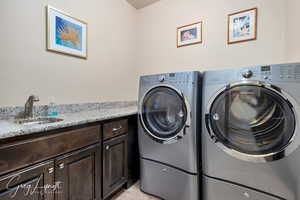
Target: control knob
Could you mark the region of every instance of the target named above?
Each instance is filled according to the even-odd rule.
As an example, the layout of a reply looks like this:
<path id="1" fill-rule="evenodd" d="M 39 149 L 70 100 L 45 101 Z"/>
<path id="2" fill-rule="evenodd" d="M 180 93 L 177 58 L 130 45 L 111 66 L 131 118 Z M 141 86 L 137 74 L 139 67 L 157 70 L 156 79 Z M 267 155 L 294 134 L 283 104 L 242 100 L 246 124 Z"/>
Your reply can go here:
<path id="1" fill-rule="evenodd" d="M 164 82 L 165 80 L 165 76 L 160 76 L 159 79 L 160 82 Z"/>
<path id="2" fill-rule="evenodd" d="M 247 78 L 251 78 L 253 76 L 253 72 L 250 70 L 246 70 L 248 71 L 244 71 L 242 74 L 243 77 L 249 79 Z"/>

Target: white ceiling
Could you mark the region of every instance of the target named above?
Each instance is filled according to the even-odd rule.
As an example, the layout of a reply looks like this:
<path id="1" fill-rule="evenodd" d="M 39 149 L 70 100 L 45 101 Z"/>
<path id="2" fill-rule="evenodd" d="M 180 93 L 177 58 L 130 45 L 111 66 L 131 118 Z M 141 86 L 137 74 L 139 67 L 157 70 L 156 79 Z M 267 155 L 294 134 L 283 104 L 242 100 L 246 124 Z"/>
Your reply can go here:
<path id="1" fill-rule="evenodd" d="M 127 0 L 129 3 L 137 9 L 143 8 L 160 0 Z"/>

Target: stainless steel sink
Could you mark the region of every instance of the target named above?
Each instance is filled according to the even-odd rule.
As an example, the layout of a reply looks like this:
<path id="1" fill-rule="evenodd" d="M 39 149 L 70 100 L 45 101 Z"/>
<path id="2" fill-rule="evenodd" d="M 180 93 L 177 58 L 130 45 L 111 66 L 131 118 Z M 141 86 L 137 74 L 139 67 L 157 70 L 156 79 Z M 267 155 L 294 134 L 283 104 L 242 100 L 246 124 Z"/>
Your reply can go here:
<path id="1" fill-rule="evenodd" d="M 36 118 L 32 118 L 24 119 L 19 119 L 15 120 L 15 123 L 25 125 L 31 125 L 46 124 L 58 122 L 62 121 L 64 120 L 60 118 L 44 117 L 40 117 Z"/>

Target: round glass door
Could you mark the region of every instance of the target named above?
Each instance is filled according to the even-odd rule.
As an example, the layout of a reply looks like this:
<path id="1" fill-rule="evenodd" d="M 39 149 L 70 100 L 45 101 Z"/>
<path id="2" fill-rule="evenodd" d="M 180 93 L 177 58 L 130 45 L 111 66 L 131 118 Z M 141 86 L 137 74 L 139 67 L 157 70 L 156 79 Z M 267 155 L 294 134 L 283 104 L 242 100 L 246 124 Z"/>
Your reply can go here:
<path id="1" fill-rule="evenodd" d="M 177 136 L 177 134 L 184 128 L 187 117 L 187 109 L 183 97 L 175 90 L 171 88 L 162 86 L 154 88 L 147 93 L 142 101 L 141 118 L 143 122 L 144 127 L 151 136 L 157 139 L 163 140 L 167 140 Z"/>
<path id="2" fill-rule="evenodd" d="M 211 128 L 218 142 L 220 142 L 227 147 L 242 153 L 253 155 L 262 155 L 279 152 L 286 148 L 289 144 L 295 129 L 295 115 L 289 103 L 278 93 L 270 89 L 261 86 L 249 85 L 242 85 L 227 89 L 216 98 L 211 106 L 209 117 Z"/>

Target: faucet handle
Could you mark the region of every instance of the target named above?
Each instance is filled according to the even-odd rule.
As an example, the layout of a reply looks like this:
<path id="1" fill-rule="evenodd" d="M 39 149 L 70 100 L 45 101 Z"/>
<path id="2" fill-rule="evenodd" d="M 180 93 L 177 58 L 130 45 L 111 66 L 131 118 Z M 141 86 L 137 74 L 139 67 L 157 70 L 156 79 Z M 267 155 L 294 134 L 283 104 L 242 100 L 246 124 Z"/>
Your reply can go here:
<path id="1" fill-rule="evenodd" d="M 32 101 L 36 102 L 40 100 L 38 96 L 34 95 L 31 95 L 30 98 L 32 98 Z"/>

